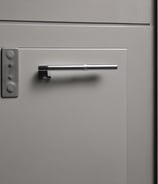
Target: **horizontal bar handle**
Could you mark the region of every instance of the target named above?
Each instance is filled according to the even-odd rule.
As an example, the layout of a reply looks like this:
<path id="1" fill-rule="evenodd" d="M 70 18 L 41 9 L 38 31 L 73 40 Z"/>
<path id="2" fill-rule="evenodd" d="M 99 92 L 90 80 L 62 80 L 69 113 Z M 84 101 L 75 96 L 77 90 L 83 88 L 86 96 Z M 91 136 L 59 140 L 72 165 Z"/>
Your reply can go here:
<path id="1" fill-rule="evenodd" d="M 52 77 L 48 76 L 48 71 L 59 70 L 113 70 L 118 69 L 118 65 L 108 64 L 107 65 L 101 64 L 84 64 L 82 65 L 39 65 L 38 68 L 39 78 L 42 79 L 49 79 Z"/>
<path id="2" fill-rule="evenodd" d="M 88 64 L 84 64 L 82 65 L 56 65 L 52 66 L 46 65 L 39 65 L 39 70 L 92 70 L 96 69 L 94 70 L 107 69 L 116 69 L 119 67 L 116 65 L 109 65 L 97 64 L 99 65 L 95 64 L 96 65 Z"/>

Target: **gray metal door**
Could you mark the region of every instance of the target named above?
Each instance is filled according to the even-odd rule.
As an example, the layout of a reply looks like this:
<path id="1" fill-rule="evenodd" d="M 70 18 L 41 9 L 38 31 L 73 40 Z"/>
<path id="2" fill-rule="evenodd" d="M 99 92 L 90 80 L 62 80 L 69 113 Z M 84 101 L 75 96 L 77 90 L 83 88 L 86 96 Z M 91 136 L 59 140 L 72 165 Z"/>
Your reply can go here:
<path id="1" fill-rule="evenodd" d="M 153 116 L 153 86 L 152 39 L 152 27 L 138 26 L 113 26 L 61 24 L 48 24 L 38 23 L 34 24 L 30 23 L 26 24 L 16 23 L 0 23 L 0 48 L 17 48 L 19 55 L 19 96 L 16 98 L 0 98 L 0 183 L 5 184 L 53 184 L 80 184 L 95 183 L 122 184 L 151 184 L 153 180 L 153 167 L 152 163 L 153 155 L 152 138 L 153 134 L 152 130 Z M 38 66 L 42 64 L 50 66 L 56 66 L 81 65 L 85 64 L 90 65 L 117 65 L 117 69 L 113 70 L 76 71 L 49 71 L 49 74 L 52 78 L 48 81 L 38 79 Z"/>

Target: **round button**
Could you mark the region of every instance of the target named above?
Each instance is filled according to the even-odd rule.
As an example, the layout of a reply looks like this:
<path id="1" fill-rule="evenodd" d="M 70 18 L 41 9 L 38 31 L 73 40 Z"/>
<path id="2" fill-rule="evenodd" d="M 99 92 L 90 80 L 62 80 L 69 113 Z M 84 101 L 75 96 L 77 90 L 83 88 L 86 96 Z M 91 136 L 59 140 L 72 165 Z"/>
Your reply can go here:
<path id="1" fill-rule="evenodd" d="M 13 93 L 14 92 L 16 88 L 16 84 L 13 82 L 9 82 L 7 85 L 7 90 L 9 93 Z"/>
<path id="2" fill-rule="evenodd" d="M 9 59 L 13 59 L 15 55 L 15 52 L 12 50 L 8 50 L 6 54 L 7 58 Z"/>

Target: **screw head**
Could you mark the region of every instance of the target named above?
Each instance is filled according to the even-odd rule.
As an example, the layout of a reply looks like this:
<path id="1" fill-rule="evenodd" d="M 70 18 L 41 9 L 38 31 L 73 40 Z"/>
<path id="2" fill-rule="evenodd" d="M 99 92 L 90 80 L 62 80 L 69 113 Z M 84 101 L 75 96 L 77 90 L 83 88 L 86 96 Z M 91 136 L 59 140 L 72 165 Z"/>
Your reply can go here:
<path id="1" fill-rule="evenodd" d="M 9 63 L 8 66 L 10 68 L 14 67 L 13 66 L 13 63 Z"/>
<path id="2" fill-rule="evenodd" d="M 10 74 L 8 77 L 9 80 L 12 80 L 13 78 L 12 74 L 11 76 Z"/>
<path id="3" fill-rule="evenodd" d="M 13 59 L 15 55 L 15 52 L 12 50 L 8 50 L 6 53 L 7 58 L 9 59 Z"/>

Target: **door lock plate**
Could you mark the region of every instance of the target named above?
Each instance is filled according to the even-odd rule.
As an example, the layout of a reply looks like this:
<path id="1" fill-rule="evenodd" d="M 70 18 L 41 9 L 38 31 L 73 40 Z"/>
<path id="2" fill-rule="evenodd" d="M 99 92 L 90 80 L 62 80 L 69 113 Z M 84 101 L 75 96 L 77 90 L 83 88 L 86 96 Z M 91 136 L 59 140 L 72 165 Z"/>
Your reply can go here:
<path id="1" fill-rule="evenodd" d="M 16 49 L 2 49 L 1 52 L 1 94 L 2 98 L 14 98 L 18 97 L 18 50 Z"/>

